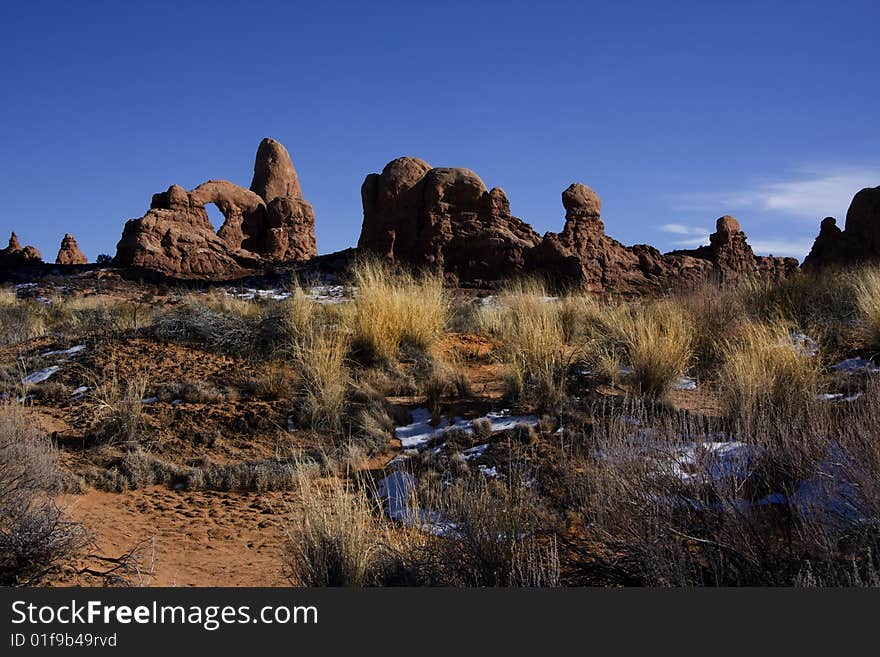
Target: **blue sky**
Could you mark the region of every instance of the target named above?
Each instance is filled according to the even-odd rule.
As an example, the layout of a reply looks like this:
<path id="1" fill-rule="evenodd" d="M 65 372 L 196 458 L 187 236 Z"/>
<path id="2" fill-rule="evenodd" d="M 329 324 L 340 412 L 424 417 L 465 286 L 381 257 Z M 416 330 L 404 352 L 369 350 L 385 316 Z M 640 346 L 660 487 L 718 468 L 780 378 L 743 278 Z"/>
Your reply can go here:
<path id="1" fill-rule="evenodd" d="M 737 215 L 757 252 L 803 256 L 826 214 L 842 219 L 852 195 L 862 187 L 880 185 L 880 87 L 878 83 L 880 2 L 454 2 L 233 2 L 191 3 L 52 2 L 5 0 L 0 6 L 0 61 L 4 91 L 0 109 L 0 238 L 13 229 L 52 260 L 65 230 L 74 233 L 88 257 L 114 252 L 125 220 L 145 213 L 152 194 L 176 182 L 190 188 L 212 177 L 249 185 L 258 140 L 271 135 L 290 149 L 307 199 L 315 206 L 319 252 L 334 251 L 356 243 L 362 218 L 359 189 L 364 176 L 400 155 L 418 155 L 435 166 L 465 166 L 508 193 L 513 211 L 541 232 L 562 229 L 561 191 L 575 180 L 593 187 L 601 196 L 607 232 L 625 243 L 651 243 L 664 250 L 702 243 L 719 215 Z"/>

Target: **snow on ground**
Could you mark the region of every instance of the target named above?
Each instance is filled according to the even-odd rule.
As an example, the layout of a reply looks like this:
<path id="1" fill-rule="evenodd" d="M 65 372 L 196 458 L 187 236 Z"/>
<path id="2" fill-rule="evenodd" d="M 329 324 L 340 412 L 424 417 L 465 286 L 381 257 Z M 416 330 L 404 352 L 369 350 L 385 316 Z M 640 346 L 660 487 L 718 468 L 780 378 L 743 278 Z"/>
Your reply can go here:
<path id="1" fill-rule="evenodd" d="M 466 420 L 456 417 L 452 423 L 448 418 L 442 418 L 437 426 L 431 426 L 431 412 L 426 408 L 417 408 L 411 412 L 412 422 L 408 425 L 395 428 L 395 437 L 401 441 L 401 445 L 405 449 L 421 447 L 440 437 L 450 430 L 460 430 L 470 435 L 474 433 L 473 423 L 477 420 Z M 536 427 L 539 421 L 536 416 L 528 415 L 520 416 L 510 415 L 509 409 L 504 409 L 498 412 L 489 413 L 481 419 L 489 420 L 490 429 L 493 433 L 511 429 L 520 424 Z"/>
<path id="2" fill-rule="evenodd" d="M 793 331 L 790 335 L 791 345 L 795 350 L 810 356 L 816 356 L 819 352 L 819 346 L 818 342 L 809 336 L 801 332 Z"/>
<path id="3" fill-rule="evenodd" d="M 279 289 L 265 289 L 245 288 L 243 291 L 237 291 L 227 290 L 227 295 L 244 300 L 252 300 L 256 299 L 267 300 L 284 300 L 290 298 L 291 294 L 289 292 Z"/>
<path id="4" fill-rule="evenodd" d="M 482 457 L 488 449 L 490 445 L 486 443 L 467 448 L 461 452 L 461 456 L 464 461 L 468 461 L 477 458 Z"/>
<path id="5" fill-rule="evenodd" d="M 22 378 L 22 384 L 36 384 L 41 383 L 47 380 L 60 370 L 62 368 L 53 365 L 38 371 L 30 373 Z"/>
<path id="6" fill-rule="evenodd" d="M 847 359 L 831 366 L 831 369 L 835 369 L 847 373 L 851 373 L 863 371 L 869 373 L 876 373 L 880 372 L 880 367 L 863 358 L 858 357 Z"/>
<path id="7" fill-rule="evenodd" d="M 422 531 L 434 534 L 438 536 L 454 536 L 456 532 L 455 524 L 449 522 L 437 511 L 413 508 L 410 504 L 410 499 L 417 486 L 417 480 L 413 475 L 398 470 L 393 472 L 378 483 L 376 495 L 384 504 L 389 517 L 405 524 L 413 526 Z"/>
<path id="8" fill-rule="evenodd" d="M 699 387 L 696 379 L 689 377 L 680 377 L 677 381 L 673 386 L 674 389 L 679 390 L 695 390 Z"/>
<path id="9" fill-rule="evenodd" d="M 863 392 L 856 392 L 850 395 L 846 395 L 843 393 L 825 393 L 817 395 L 817 400 L 821 401 L 842 402 L 849 402 L 857 400 L 863 396 Z"/>
<path id="10" fill-rule="evenodd" d="M 41 354 L 42 357 L 57 356 L 61 355 L 66 356 L 71 356 L 76 354 L 86 349 L 86 345 L 77 345 L 65 350 L 59 350 L 51 351 Z"/>
<path id="11" fill-rule="evenodd" d="M 334 284 L 323 284 L 309 287 L 305 291 L 305 296 L 321 304 L 332 304 L 341 303 L 351 300 L 352 295 L 356 292 L 356 288 L 348 288 L 342 285 Z M 290 291 L 280 288 L 265 289 L 249 288 L 226 289 L 226 295 L 244 300 L 260 300 L 283 301 L 289 299 L 293 295 Z"/>
<path id="12" fill-rule="evenodd" d="M 71 399 L 78 400 L 82 398 L 85 394 L 85 393 L 89 391 L 89 386 L 81 386 L 74 390 L 71 394 Z"/>

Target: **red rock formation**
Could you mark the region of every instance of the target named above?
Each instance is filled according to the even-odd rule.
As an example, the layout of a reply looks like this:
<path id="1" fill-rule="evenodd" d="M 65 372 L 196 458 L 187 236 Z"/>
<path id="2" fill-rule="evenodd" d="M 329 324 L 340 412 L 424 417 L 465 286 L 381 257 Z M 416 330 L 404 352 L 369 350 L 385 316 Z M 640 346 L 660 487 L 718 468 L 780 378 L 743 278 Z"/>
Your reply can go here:
<path id="1" fill-rule="evenodd" d="M 796 259 L 755 257 L 734 217 L 721 217 L 707 247 L 664 254 L 649 245 L 626 246 L 606 235 L 601 215 L 601 202 L 594 190 L 576 182 L 561 194 L 566 219 L 563 231 L 539 237 L 528 224 L 510 214 L 508 199 L 500 189 L 488 190 L 477 175 L 466 169 L 434 169 L 420 159 L 408 157 L 391 161 L 380 174 L 369 174 L 362 187 L 364 218 L 359 247 L 392 259 L 406 261 L 418 266 L 440 268 L 463 283 L 490 282 L 524 273 L 534 273 L 588 290 L 638 293 L 693 286 L 708 280 L 730 282 L 753 275 L 780 279 L 798 270 Z"/>
<path id="2" fill-rule="evenodd" d="M 0 268 L 13 268 L 42 263 L 42 258 L 40 253 L 34 246 L 28 246 L 22 247 L 15 232 L 12 232 L 8 242 L 8 246 L 0 251 Z"/>
<path id="3" fill-rule="evenodd" d="M 880 261 L 880 187 L 861 189 L 854 197 L 847 212 L 845 227 L 841 230 L 832 216 L 822 220 L 819 233 L 810 252 L 804 260 L 803 267 L 808 270 L 817 270 L 830 266 Z"/>
<path id="4" fill-rule="evenodd" d="M 251 191 L 225 180 L 211 180 L 188 192 L 175 184 L 165 192 L 154 194 L 150 209 L 144 217 L 128 221 L 117 246 L 116 263 L 120 266 L 153 271 L 173 277 L 208 279 L 230 279 L 258 271 L 270 263 L 301 261 L 314 257 L 317 253 L 314 231 L 314 213 L 310 204 L 301 197 L 300 185 L 288 152 L 279 142 L 265 138 L 258 148 Z M 216 234 L 205 209 L 207 203 L 216 204 L 226 220 Z"/>
<path id="5" fill-rule="evenodd" d="M 497 279 L 523 268 L 525 253 L 540 242 L 540 237 L 528 224 L 510 214 L 509 202 L 502 189 L 489 190 L 474 172 L 461 168 L 434 168 L 418 158 L 404 157 L 390 162 L 381 173 L 368 175 L 362 187 L 364 217 L 359 248 L 420 266 L 438 268 L 462 282 L 475 283 Z"/>
<path id="6" fill-rule="evenodd" d="M 87 264 L 88 260 L 84 253 L 80 250 L 74 237 L 69 234 L 65 234 L 55 261 L 56 264 L 65 265 L 78 265 Z"/>

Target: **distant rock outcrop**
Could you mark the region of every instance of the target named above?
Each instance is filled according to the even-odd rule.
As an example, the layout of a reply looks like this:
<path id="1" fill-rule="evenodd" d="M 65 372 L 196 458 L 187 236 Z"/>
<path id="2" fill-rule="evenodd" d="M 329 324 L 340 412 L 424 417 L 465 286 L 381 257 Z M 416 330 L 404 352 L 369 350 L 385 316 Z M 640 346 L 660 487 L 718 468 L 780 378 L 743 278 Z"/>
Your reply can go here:
<path id="1" fill-rule="evenodd" d="M 128 221 L 118 244 L 115 261 L 118 266 L 158 272 L 171 277 L 206 279 L 230 279 L 258 271 L 268 264 L 309 260 L 317 254 L 312 206 L 302 197 L 298 179 L 287 150 L 276 140 L 264 139 L 258 148 L 251 191 L 226 180 L 211 180 L 189 191 L 177 185 L 153 196 L 150 210 L 141 218 Z M 211 202 L 220 209 L 225 221 L 216 233 L 204 207 Z"/>
<path id="2" fill-rule="evenodd" d="M 0 268 L 5 268 L 9 269 L 24 266 L 38 264 L 42 263 L 42 257 L 39 251 L 33 246 L 28 246 L 22 247 L 15 232 L 12 232 L 8 242 L 8 246 L 0 251 Z"/>
<path id="3" fill-rule="evenodd" d="M 716 223 L 716 232 L 711 235 L 709 245 L 690 250 L 681 250 L 664 254 L 650 245 L 641 244 L 628 247 L 606 235 L 600 215 L 601 201 L 594 191 L 576 182 L 563 192 L 562 200 L 566 213 L 566 221 L 562 233 L 547 233 L 541 245 L 530 254 L 529 267 L 550 277 L 574 282 L 586 290 L 637 293 L 668 289 L 692 287 L 706 281 L 730 283 L 745 277 L 755 275 L 778 280 L 797 272 L 797 261 L 792 258 L 778 258 L 755 256 L 735 218 L 728 216 L 720 217 Z"/>
<path id="4" fill-rule="evenodd" d="M 55 263 L 61 265 L 82 265 L 88 263 L 88 259 L 80 249 L 74 237 L 69 233 L 64 235 L 56 258 Z"/>
<path id="5" fill-rule="evenodd" d="M 478 175 L 467 169 L 432 168 L 421 159 L 406 157 L 391 161 L 380 174 L 368 174 L 362 188 L 364 219 L 358 248 L 419 266 L 440 269 L 460 282 L 478 284 L 522 274 L 539 274 L 563 284 L 572 284 L 586 290 L 638 293 L 693 286 L 708 280 L 724 283 L 755 275 L 779 280 L 797 271 L 796 259 L 755 256 L 735 218 L 726 216 L 719 219 L 708 246 L 665 254 L 648 245 L 626 246 L 606 235 L 601 215 L 601 201 L 593 189 L 575 182 L 562 193 L 566 224 L 560 233 L 548 233 L 541 237 L 525 222 L 511 215 L 508 199 L 499 187 L 488 191 Z"/>
<path id="6" fill-rule="evenodd" d="M 402 157 L 390 162 L 380 174 L 368 174 L 362 186 L 364 217 L 358 247 L 392 259 L 441 270 L 461 282 L 474 283 L 496 280 L 524 268 L 526 253 L 540 242 L 540 236 L 526 223 L 510 214 L 509 201 L 501 188 L 487 189 L 482 180 L 472 171 L 462 168 L 434 168 L 418 158 Z"/>
<path id="7" fill-rule="evenodd" d="M 803 267 L 808 270 L 818 270 L 826 267 L 880 261 L 880 186 L 873 188 L 865 188 L 858 192 L 854 197 L 847 212 L 845 226 L 842 231 L 836 224 L 835 218 L 827 217 L 822 220 L 819 233 L 810 252 L 804 260 Z"/>

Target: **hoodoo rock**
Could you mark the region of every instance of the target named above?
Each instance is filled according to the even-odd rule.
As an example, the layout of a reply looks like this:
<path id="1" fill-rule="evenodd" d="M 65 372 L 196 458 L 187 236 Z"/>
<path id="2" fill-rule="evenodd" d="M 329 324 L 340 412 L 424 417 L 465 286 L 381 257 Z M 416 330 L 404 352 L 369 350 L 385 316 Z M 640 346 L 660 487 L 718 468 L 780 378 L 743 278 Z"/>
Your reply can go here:
<path id="1" fill-rule="evenodd" d="M 562 193 L 562 201 L 567 215 L 562 233 L 547 233 L 542 242 L 530 255 L 527 262 L 531 269 L 548 277 L 573 283 L 586 290 L 637 293 L 692 287 L 709 280 L 721 283 L 729 283 L 752 275 L 780 279 L 797 272 L 797 261 L 791 258 L 778 258 L 755 256 L 735 218 L 728 216 L 719 218 L 708 246 L 663 254 L 651 245 L 641 244 L 627 247 L 605 234 L 604 224 L 600 217 L 601 203 L 597 194 L 585 185 L 574 183 Z"/>
<path id="2" fill-rule="evenodd" d="M 80 265 L 88 263 L 88 259 L 80 249 L 74 237 L 70 234 L 65 234 L 62 240 L 60 248 L 56 258 L 55 263 L 61 265 Z"/>
<path id="3" fill-rule="evenodd" d="M 733 217 L 726 215 L 716 220 L 716 231 L 709 236 L 710 244 L 693 250 L 677 251 L 667 254 L 667 258 L 689 256 L 707 261 L 712 264 L 711 278 L 722 283 L 727 283 L 754 276 L 775 280 L 781 280 L 795 273 L 799 267 L 796 259 L 764 256 L 756 256 L 747 242 L 746 234 L 740 229 L 739 222 Z"/>
<path id="4" fill-rule="evenodd" d="M 593 291 L 610 291 L 631 294 L 694 286 L 709 280 L 727 283 L 752 275 L 780 279 L 797 271 L 796 259 L 754 256 L 736 219 L 726 216 L 719 219 L 708 246 L 665 254 L 648 245 L 625 246 L 607 235 L 601 216 L 601 199 L 591 188 L 579 183 L 572 184 L 561 194 L 566 220 L 561 233 L 546 233 L 542 239 L 527 223 L 511 215 L 509 201 L 501 188 L 487 189 L 478 175 L 467 169 L 434 168 L 418 158 L 406 157 L 391 161 L 380 174 L 368 174 L 362 187 L 364 218 L 358 247 L 394 260 L 441 270 L 460 283 L 479 284 L 522 274 L 537 274 L 562 283 Z"/>
<path id="5" fill-rule="evenodd" d="M 141 218 L 128 221 L 118 244 L 115 261 L 118 266 L 157 272 L 174 278 L 231 279 L 259 271 L 269 264 L 305 261 L 317 255 L 314 227 L 314 212 L 310 204 L 302 198 L 299 182 L 287 150 L 275 140 L 265 138 L 258 147 L 251 190 L 224 180 L 210 180 L 189 191 L 177 185 L 153 196 L 150 210 Z M 205 208 L 208 203 L 215 204 L 224 216 L 224 224 L 215 232 Z"/>
<path id="6" fill-rule="evenodd" d="M 499 279 L 523 269 L 526 253 L 540 242 L 540 236 L 526 223 L 510 214 L 510 206 L 506 194 L 499 188 L 488 189 L 477 174 L 465 168 L 434 168 L 418 158 L 404 157 L 391 161 L 380 173 L 367 175 L 362 187 L 364 218 L 358 248 L 395 260 L 440 270 L 459 281 L 475 284 Z"/>
<path id="7" fill-rule="evenodd" d="M 22 247 L 15 232 L 12 232 L 7 247 L 0 250 L 0 268 L 5 268 L 9 269 L 13 268 L 42 263 L 42 257 L 39 251 L 33 246 L 28 246 Z"/>
<path id="8" fill-rule="evenodd" d="M 865 188 L 858 192 L 854 197 L 847 212 L 845 227 L 841 230 L 832 216 L 822 220 L 819 233 L 810 252 L 805 259 L 803 265 L 805 269 L 818 270 L 826 267 L 880 261 L 880 186 L 873 188 Z"/>

